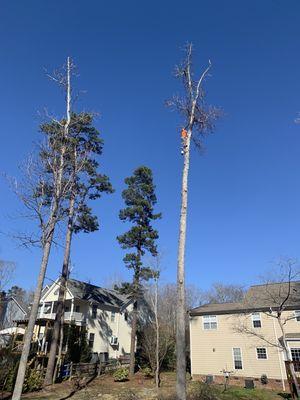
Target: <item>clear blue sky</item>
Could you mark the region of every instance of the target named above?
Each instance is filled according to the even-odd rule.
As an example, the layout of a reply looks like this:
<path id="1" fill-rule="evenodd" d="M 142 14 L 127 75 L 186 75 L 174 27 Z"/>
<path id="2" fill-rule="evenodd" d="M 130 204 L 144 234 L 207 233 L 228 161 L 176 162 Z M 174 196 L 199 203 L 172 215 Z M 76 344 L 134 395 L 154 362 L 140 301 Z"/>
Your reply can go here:
<path id="1" fill-rule="evenodd" d="M 123 180 L 136 167 L 144 163 L 153 169 L 157 190 L 158 201 L 157 210 L 163 212 L 163 219 L 157 223 L 160 234 L 160 247 L 164 253 L 164 280 L 175 280 L 182 162 L 179 147 L 179 118 L 164 107 L 164 101 L 181 88 L 172 75 L 173 66 L 182 56 L 180 48 L 187 40 L 195 44 L 195 65 L 201 69 L 210 57 L 213 64 L 212 76 L 206 86 L 209 102 L 223 108 L 226 114 L 218 126 L 215 134 L 206 140 L 206 153 L 202 156 L 192 151 L 186 264 L 188 281 L 206 289 L 213 281 L 252 283 L 277 255 L 300 256 L 300 126 L 293 122 L 300 108 L 300 1 L 259 0 L 195 1 L 98 1 L 1 1 L 0 32 L 0 119 L 1 127 L 0 170 L 13 175 L 19 174 L 17 167 L 30 151 L 38 138 L 39 110 L 46 106 L 58 115 L 62 112 L 63 99 L 56 87 L 44 77 L 43 68 L 52 69 L 62 64 L 68 54 L 73 57 L 81 72 L 76 86 L 87 91 L 78 106 L 100 112 L 102 118 L 96 121 L 105 141 L 102 170 L 109 175 L 116 190 L 115 194 L 104 197 L 93 206 L 102 226 L 98 233 L 78 236 L 74 242 L 72 256 L 74 276 L 100 284 L 105 283 L 110 274 L 128 276 L 122 261 L 123 253 L 115 239 L 127 227 L 118 221 L 118 212 L 122 205 L 121 192 L 124 187 Z M 40 260 L 40 251 L 20 249 L 10 238 L 0 235 L 0 258 L 17 262 L 16 284 L 31 288 L 35 282 Z M 8 232 L 14 229 L 20 229 L 28 222 L 10 218 L 21 206 L 1 179 L 1 208 L 0 230 Z M 60 250 L 53 249 L 47 277 L 55 278 L 61 266 Z"/>

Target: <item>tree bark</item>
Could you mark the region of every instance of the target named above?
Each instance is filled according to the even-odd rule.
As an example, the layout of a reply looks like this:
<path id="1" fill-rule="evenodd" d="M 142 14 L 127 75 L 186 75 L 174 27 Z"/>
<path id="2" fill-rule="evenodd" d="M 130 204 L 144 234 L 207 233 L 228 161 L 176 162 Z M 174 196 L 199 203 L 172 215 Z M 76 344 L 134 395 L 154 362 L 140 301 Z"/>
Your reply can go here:
<path id="1" fill-rule="evenodd" d="M 65 299 L 66 287 L 69 271 L 69 266 L 71 245 L 73 230 L 74 207 L 75 201 L 74 196 L 72 196 L 70 200 L 69 209 L 68 225 L 66 235 L 64 258 L 60 282 L 56 314 L 54 322 L 53 332 L 48 362 L 46 373 L 44 381 L 44 386 L 50 385 L 54 382 L 55 378 L 54 373 L 56 357 L 59 341 L 63 339 L 60 335 L 61 326 L 64 322 L 64 303 Z"/>
<path id="2" fill-rule="evenodd" d="M 292 359 L 290 356 L 289 348 L 288 348 L 286 340 L 286 336 L 284 327 L 282 322 L 280 316 L 277 318 L 282 334 L 282 340 L 283 346 L 287 361 L 291 361 L 292 362 Z M 292 363 L 290 365 L 290 370 L 294 385 L 297 397 L 300 398 L 300 390 L 298 380 L 295 371 L 293 363 Z"/>
<path id="3" fill-rule="evenodd" d="M 55 223 L 57 223 L 53 220 L 50 225 L 50 232 L 47 239 L 43 249 L 43 255 L 37 284 L 34 295 L 33 303 L 31 308 L 30 315 L 27 328 L 25 334 L 24 342 L 16 380 L 13 393 L 12 400 L 18 400 L 21 398 L 22 390 L 26 372 L 27 362 L 30 350 L 31 342 L 34 330 L 34 328 L 38 312 L 39 305 L 45 274 L 47 267 L 54 233 Z"/>
<path id="4" fill-rule="evenodd" d="M 160 385 L 160 368 L 159 349 L 159 339 L 160 341 L 159 334 L 159 330 L 158 311 L 158 278 L 156 278 L 155 287 L 155 315 L 156 335 L 156 366 L 155 377 L 156 387 L 157 391 Z"/>
<path id="5" fill-rule="evenodd" d="M 178 400 L 186 400 L 186 332 L 185 328 L 186 312 L 185 287 L 185 250 L 186 234 L 187 212 L 188 190 L 188 180 L 189 166 L 190 150 L 191 130 L 189 129 L 187 137 L 184 144 L 184 162 L 182 179 L 181 202 L 180 227 L 179 232 L 178 257 L 177 274 L 177 316 L 176 339 L 177 372 L 176 392 Z"/>
<path id="6" fill-rule="evenodd" d="M 64 171 L 65 155 L 66 147 L 62 145 L 57 171 L 54 175 L 54 180 L 55 184 L 54 191 L 55 192 L 48 222 L 46 232 L 43 232 L 43 254 L 38 279 L 37 285 L 35 290 L 33 303 L 31 309 L 27 328 L 25 334 L 24 342 L 16 380 L 13 393 L 12 400 L 20 400 L 22 392 L 31 342 L 37 317 L 43 284 L 48 263 L 55 228 L 57 221 L 57 216 L 62 195 L 63 175 Z M 70 81 L 71 69 L 71 61 L 68 56 L 67 62 L 66 110 L 67 117 L 64 129 L 64 139 L 68 136 L 71 119 L 71 85 Z"/>
<path id="7" fill-rule="evenodd" d="M 138 300 L 134 299 L 132 316 L 131 335 L 130 355 L 130 374 L 131 378 L 134 374 L 135 370 L 135 352 L 136 342 L 137 322 L 137 301 Z"/>

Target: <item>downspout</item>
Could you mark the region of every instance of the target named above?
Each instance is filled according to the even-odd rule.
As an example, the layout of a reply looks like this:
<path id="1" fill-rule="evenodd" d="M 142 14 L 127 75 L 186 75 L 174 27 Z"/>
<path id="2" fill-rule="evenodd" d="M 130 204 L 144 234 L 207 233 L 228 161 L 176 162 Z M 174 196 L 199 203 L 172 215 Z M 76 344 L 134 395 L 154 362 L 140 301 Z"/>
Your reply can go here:
<path id="1" fill-rule="evenodd" d="M 283 373 L 282 364 L 282 359 L 279 347 L 277 346 L 278 357 L 279 361 L 280 371 L 282 383 L 283 391 L 287 390 L 286 389 L 285 386 L 285 381 Z M 273 326 L 274 332 L 276 343 L 277 345 L 278 341 L 278 338 L 276 328 L 275 322 L 275 318 L 273 318 Z M 270 308 L 271 313 L 272 313 L 272 309 Z"/>

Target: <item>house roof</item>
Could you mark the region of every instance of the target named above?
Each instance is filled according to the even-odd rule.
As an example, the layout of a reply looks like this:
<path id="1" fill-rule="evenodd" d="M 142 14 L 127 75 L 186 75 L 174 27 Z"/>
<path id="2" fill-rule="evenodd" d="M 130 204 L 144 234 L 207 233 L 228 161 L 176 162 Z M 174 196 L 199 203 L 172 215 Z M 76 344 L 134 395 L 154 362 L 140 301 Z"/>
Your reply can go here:
<path id="1" fill-rule="evenodd" d="M 108 306 L 111 306 L 119 308 L 126 304 L 131 300 L 126 296 L 122 295 L 115 290 L 107 289 L 96 286 L 89 283 L 80 281 L 73 279 L 69 279 L 67 282 L 67 286 L 70 291 L 74 297 L 79 299 L 86 300 Z"/>
<path id="2" fill-rule="evenodd" d="M 214 314 L 229 314 L 263 310 L 277 309 L 282 302 L 288 297 L 287 301 L 284 304 L 285 309 L 300 309 L 300 281 L 289 282 L 271 283 L 251 286 L 245 295 L 243 301 L 230 303 L 216 303 L 206 304 L 190 310 L 190 316 Z"/>

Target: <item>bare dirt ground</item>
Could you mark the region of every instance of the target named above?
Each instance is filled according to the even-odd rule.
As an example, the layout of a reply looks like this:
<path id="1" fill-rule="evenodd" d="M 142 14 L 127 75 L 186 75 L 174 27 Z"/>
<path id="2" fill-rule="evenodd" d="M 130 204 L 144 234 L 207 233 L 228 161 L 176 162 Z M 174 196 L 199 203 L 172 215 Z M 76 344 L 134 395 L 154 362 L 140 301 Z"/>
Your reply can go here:
<path id="1" fill-rule="evenodd" d="M 81 385 L 80 389 L 75 385 L 76 381 L 67 381 L 60 384 L 53 385 L 47 389 L 38 392 L 25 394 L 21 399 L 28 400 L 65 400 L 69 399 L 76 400 L 122 400 L 122 395 L 127 394 L 126 399 L 152 400 L 157 399 L 157 393 L 154 384 L 153 379 L 146 379 L 141 374 L 137 373 L 134 378 L 129 381 L 123 382 L 114 382 L 112 375 L 104 375 L 96 378 L 86 385 Z M 223 394 L 223 386 L 218 386 L 218 399 L 223 400 L 278 400 L 283 398 L 277 394 L 269 390 L 260 390 L 256 389 L 251 391 L 243 388 L 232 387 Z M 166 398 L 175 393 L 175 373 L 162 373 L 162 384 L 159 392 L 160 398 Z M 188 384 L 192 386 L 193 382 Z"/>

